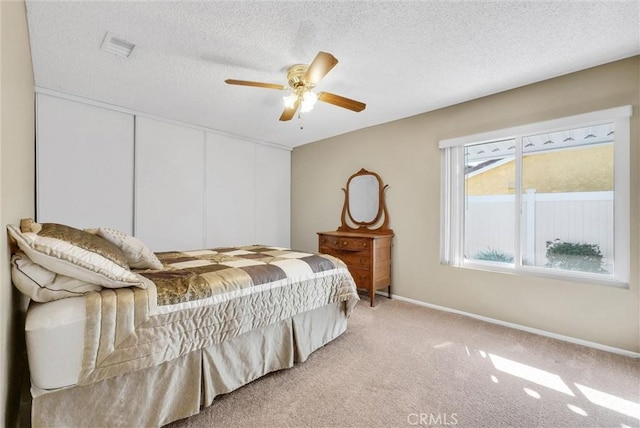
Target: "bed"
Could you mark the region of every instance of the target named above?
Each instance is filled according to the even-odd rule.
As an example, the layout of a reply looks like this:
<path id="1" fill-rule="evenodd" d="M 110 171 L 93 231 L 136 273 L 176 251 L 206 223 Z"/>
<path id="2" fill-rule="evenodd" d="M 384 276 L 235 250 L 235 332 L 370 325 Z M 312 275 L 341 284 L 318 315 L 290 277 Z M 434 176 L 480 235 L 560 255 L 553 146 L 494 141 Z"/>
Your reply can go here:
<path id="1" fill-rule="evenodd" d="M 217 395 L 227 393 L 270 372 L 291 367 L 343 333 L 349 316 L 358 300 L 354 282 L 343 262 L 333 257 L 262 245 L 175 252 L 152 253 L 134 238 L 108 229 L 79 234 L 75 228 L 70 233 L 82 237 L 66 241 L 70 229 L 37 224 L 20 228 L 9 226 L 9 232 L 20 248 L 12 258 L 13 281 L 20 290 L 34 299 L 28 310 L 25 327 L 32 388 L 32 426 L 160 426 L 198 413 L 201 408 L 211 405 Z M 154 267 L 123 269 L 107 264 L 94 242 L 86 245 L 87 233 L 101 239 L 109 235 L 121 248 L 131 266 L 145 265 L 136 261 L 142 253 Z M 60 256 L 60 247 L 70 243 L 75 247 Z M 136 250 L 127 252 L 132 241 Z"/>

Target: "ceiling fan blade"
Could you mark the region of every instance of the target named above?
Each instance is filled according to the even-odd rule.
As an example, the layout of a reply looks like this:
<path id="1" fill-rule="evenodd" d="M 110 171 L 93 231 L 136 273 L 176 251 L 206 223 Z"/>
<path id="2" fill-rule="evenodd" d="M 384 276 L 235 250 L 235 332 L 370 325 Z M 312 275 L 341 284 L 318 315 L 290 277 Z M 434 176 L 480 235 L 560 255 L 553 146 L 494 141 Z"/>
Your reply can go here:
<path id="1" fill-rule="evenodd" d="M 267 83 L 250 81 L 239 80 L 231 79 L 226 79 L 225 83 L 233 85 L 251 86 L 272 89 L 281 90 L 285 89 L 283 85 Z"/>
<path id="2" fill-rule="evenodd" d="M 347 98 L 334 94 L 326 92 L 322 92 L 318 94 L 318 100 L 357 112 L 364 110 L 367 104 Z"/>
<path id="3" fill-rule="evenodd" d="M 285 109 L 282 114 L 279 120 L 282 121 L 287 121 L 291 120 L 294 116 L 299 106 L 299 101 L 296 101 L 293 107 L 289 108 L 285 107 Z"/>
<path id="4" fill-rule="evenodd" d="M 304 76 L 304 81 L 309 83 L 314 84 L 318 83 L 338 62 L 338 61 L 332 54 L 324 52 L 319 52 L 309 66 Z"/>

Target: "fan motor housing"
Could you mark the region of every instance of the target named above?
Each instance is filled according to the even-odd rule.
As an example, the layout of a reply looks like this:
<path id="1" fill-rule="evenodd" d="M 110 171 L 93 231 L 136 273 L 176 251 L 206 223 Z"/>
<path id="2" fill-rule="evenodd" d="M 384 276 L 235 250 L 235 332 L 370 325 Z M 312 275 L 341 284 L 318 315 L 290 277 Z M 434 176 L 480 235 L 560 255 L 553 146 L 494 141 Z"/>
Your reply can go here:
<path id="1" fill-rule="evenodd" d="M 304 77 L 309 66 L 305 64 L 295 64 L 288 68 L 287 75 L 288 84 L 291 88 L 296 89 L 303 87 L 307 89 L 311 89 L 315 87 L 315 85 L 305 81 Z"/>

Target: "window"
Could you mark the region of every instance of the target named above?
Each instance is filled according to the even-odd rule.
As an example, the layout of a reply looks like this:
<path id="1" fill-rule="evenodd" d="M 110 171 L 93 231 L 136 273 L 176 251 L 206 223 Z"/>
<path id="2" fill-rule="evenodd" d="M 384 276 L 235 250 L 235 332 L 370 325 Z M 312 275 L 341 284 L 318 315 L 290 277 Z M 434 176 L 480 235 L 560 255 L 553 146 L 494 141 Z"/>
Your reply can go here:
<path id="1" fill-rule="evenodd" d="M 442 205 L 441 262 L 449 265 L 564 278 L 627 287 L 629 271 L 629 118 L 632 112 L 631 105 L 481 134 L 441 141 L 442 163 Z"/>

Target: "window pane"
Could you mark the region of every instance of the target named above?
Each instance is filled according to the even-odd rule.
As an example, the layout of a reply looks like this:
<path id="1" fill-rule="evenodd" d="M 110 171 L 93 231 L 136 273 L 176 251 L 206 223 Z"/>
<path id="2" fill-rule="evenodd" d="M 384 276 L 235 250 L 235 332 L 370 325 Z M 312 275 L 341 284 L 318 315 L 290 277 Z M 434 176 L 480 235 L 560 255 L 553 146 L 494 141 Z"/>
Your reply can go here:
<path id="1" fill-rule="evenodd" d="M 464 223 L 464 257 L 469 260 L 479 260 L 503 263 L 513 263 L 515 222 L 514 217 L 515 170 L 514 165 L 514 151 L 515 141 L 512 139 L 465 146 L 465 200 Z"/>
<path id="2" fill-rule="evenodd" d="M 614 176 L 613 123 L 525 137 L 523 141 L 521 241 L 522 259 L 524 265 L 613 275 L 614 197 Z"/>

